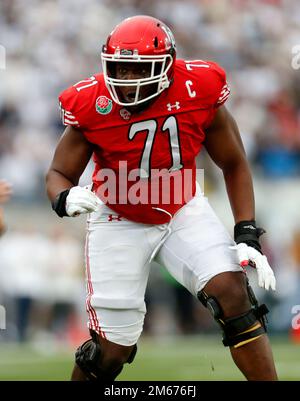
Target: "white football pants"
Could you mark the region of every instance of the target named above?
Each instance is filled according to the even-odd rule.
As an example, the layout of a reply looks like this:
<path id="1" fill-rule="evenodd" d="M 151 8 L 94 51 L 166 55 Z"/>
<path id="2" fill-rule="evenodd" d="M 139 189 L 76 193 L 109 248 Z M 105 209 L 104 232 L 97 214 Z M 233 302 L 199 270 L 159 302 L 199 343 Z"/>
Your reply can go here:
<path id="1" fill-rule="evenodd" d="M 177 212 L 170 223 L 159 225 L 150 225 L 132 222 L 120 216 L 105 205 L 100 210 L 89 215 L 87 223 L 86 258 L 87 298 L 86 302 L 89 318 L 88 327 L 110 341 L 122 345 L 129 346 L 136 343 L 142 331 L 146 311 L 144 296 L 149 273 L 150 261 L 154 259 L 168 270 L 172 276 L 195 296 L 213 277 L 223 272 L 232 271 L 243 271 L 237 260 L 236 251 L 228 248 L 235 244 L 231 237 L 210 206 L 207 199 L 198 191 L 197 195 L 186 205 Z"/>

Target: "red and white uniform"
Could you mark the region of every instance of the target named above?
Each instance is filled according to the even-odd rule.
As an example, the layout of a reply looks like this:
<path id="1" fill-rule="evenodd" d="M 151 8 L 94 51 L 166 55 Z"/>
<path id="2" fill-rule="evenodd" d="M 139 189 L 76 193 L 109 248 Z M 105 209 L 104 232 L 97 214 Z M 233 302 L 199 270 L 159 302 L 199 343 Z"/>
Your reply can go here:
<path id="1" fill-rule="evenodd" d="M 96 331 L 99 335 L 115 343 L 127 346 L 135 344 L 141 334 L 146 310 L 144 298 L 151 260 L 155 260 L 168 269 L 171 274 L 195 296 L 213 276 L 226 271 L 242 271 L 236 257 L 236 252 L 228 248 L 235 243 L 211 208 L 193 178 L 184 183 L 191 187 L 190 197 L 181 202 L 136 204 L 107 201 L 99 211 L 90 214 L 88 218 L 88 231 L 86 245 L 87 289 L 87 310 L 89 314 L 89 328 Z M 119 171 L 120 161 L 128 163 L 128 170 L 143 169 L 146 173 L 155 169 L 166 169 L 171 174 L 184 174 L 185 170 L 195 171 L 195 158 L 201 149 L 205 136 L 205 128 L 209 126 L 219 106 L 225 102 L 229 94 L 224 71 L 213 62 L 177 60 L 175 67 L 174 81 L 168 89 L 163 91 L 150 106 L 140 113 L 130 115 L 126 109 L 112 101 L 101 74 L 80 82 L 63 92 L 60 96 L 64 124 L 79 128 L 88 141 L 95 145 L 94 155 L 95 167 L 93 178 L 95 191 L 105 201 L 99 190 L 104 180 L 100 176 L 101 169 L 111 169 L 118 175 L 124 172 Z M 175 183 L 170 192 L 177 193 L 179 189 Z M 145 185 L 150 185 L 152 178 L 144 178 Z"/>
<path id="2" fill-rule="evenodd" d="M 151 105 L 140 113 L 131 114 L 123 107 L 113 102 L 105 85 L 103 75 L 99 74 L 78 83 L 63 92 L 59 98 L 62 110 L 64 124 L 80 128 L 87 140 L 95 145 L 94 155 L 95 169 L 93 176 L 94 190 L 110 208 L 130 220 L 150 224 L 162 224 L 170 220 L 169 212 L 173 216 L 195 193 L 195 158 L 201 149 L 205 136 L 205 129 L 211 122 L 218 107 L 226 101 L 230 92 L 227 84 L 224 70 L 215 63 L 200 60 L 194 61 L 177 60 L 175 65 L 174 80 L 169 89 L 160 94 Z M 169 174 L 175 176 L 181 175 L 181 180 L 171 179 L 170 199 L 164 200 L 161 192 L 157 196 L 155 204 L 150 196 L 151 178 L 144 178 L 144 185 L 149 186 L 149 197 L 145 203 L 132 204 L 128 199 L 121 198 L 120 193 L 128 192 L 133 182 L 126 183 L 124 178 L 129 172 L 142 168 L 148 173 L 153 170 L 171 170 Z M 110 169 L 115 172 L 117 188 L 104 199 L 103 193 L 99 189 L 104 180 L 100 173 L 104 169 Z M 188 194 L 175 202 L 174 195 L 179 190 Z M 126 162 L 126 171 L 120 168 L 120 162 Z M 188 170 L 192 173 L 192 178 L 183 174 Z M 99 112 L 99 105 L 108 108 Z M 165 209 L 168 213 L 163 213 L 155 208 Z M 163 192 L 164 188 L 161 184 L 158 191 Z M 176 188 L 177 185 L 186 186 L 183 188 Z"/>

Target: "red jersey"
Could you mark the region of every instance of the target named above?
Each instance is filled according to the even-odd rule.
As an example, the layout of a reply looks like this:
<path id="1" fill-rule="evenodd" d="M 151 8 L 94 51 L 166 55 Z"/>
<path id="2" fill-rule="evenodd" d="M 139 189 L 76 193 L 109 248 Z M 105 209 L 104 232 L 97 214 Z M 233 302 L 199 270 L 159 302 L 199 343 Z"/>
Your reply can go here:
<path id="1" fill-rule="evenodd" d="M 87 140 L 94 145 L 93 157 L 95 164 L 93 179 L 93 189 L 110 208 L 127 219 L 148 224 L 165 224 L 187 202 L 195 195 L 195 187 L 196 157 L 201 149 L 205 136 L 205 130 L 211 123 L 218 107 L 226 101 L 230 92 L 224 70 L 215 63 L 200 60 L 192 61 L 176 60 L 175 66 L 174 79 L 169 88 L 165 90 L 143 111 L 131 114 L 130 110 L 113 102 L 105 85 L 103 74 L 98 74 L 80 82 L 62 92 L 59 98 L 64 124 L 79 128 Z"/>

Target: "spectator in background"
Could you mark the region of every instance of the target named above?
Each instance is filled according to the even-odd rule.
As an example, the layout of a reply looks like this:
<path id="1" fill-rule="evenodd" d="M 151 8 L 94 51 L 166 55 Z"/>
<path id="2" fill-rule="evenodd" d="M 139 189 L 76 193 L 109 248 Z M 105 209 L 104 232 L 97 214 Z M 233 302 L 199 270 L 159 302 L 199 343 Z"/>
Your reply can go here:
<path id="1" fill-rule="evenodd" d="M 0 294 L 12 312 L 8 314 L 8 325 L 7 336 L 19 342 L 49 338 L 53 335 L 57 335 L 61 340 L 65 340 L 70 333 L 66 330 L 77 328 L 73 318 L 74 313 L 79 311 L 79 305 L 84 299 L 84 287 L 82 283 L 80 259 L 83 259 L 80 247 L 75 239 L 59 227 L 54 227 L 47 236 L 33 225 L 23 222 L 22 227 L 10 231 L 1 242 L 0 253 Z M 60 318 L 64 311 L 64 321 Z M 73 327 L 69 327 L 73 320 Z"/>
<path id="2" fill-rule="evenodd" d="M 3 210 L 1 206 L 4 203 L 8 201 L 10 197 L 12 192 L 10 184 L 4 180 L 0 180 L 0 237 L 5 231 L 5 227 Z"/>

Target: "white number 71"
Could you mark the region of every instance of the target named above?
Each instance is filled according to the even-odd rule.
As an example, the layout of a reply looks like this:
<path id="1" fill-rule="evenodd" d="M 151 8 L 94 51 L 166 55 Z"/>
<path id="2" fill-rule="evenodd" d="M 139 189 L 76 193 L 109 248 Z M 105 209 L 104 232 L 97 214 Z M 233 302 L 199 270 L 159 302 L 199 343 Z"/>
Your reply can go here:
<path id="1" fill-rule="evenodd" d="M 145 143 L 143 152 L 140 163 L 140 178 L 148 178 L 150 175 L 150 162 L 151 156 L 155 135 L 157 131 L 157 123 L 154 119 L 152 120 L 142 121 L 133 124 L 130 128 L 128 136 L 129 136 L 129 140 L 133 140 L 134 136 L 139 132 L 147 130 L 148 134 Z M 169 116 L 164 122 L 162 127 L 162 131 L 168 130 L 169 132 L 170 143 L 171 147 L 172 165 L 169 169 L 170 172 L 178 170 L 182 168 L 180 145 L 179 140 L 177 122 L 175 116 Z"/>

